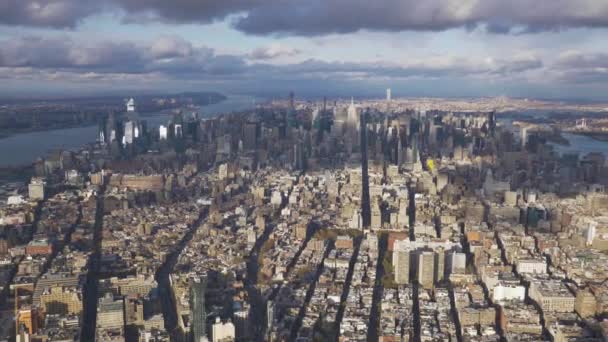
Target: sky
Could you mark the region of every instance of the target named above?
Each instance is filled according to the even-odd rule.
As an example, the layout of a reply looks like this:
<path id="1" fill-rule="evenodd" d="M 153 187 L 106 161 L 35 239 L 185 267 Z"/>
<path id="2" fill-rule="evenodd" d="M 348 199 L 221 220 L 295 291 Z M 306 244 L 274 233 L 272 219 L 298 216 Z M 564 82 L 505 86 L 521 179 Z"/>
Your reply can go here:
<path id="1" fill-rule="evenodd" d="M 290 90 L 303 97 L 332 96 L 382 97 L 390 86 L 394 97 L 434 96 L 449 97 L 505 96 L 529 98 L 608 101 L 608 0 L 213 0 L 0 0 L 0 97 L 72 96 L 123 93 L 168 92 L 214 90 L 229 94 L 247 94 L 270 97 L 285 96 Z"/>

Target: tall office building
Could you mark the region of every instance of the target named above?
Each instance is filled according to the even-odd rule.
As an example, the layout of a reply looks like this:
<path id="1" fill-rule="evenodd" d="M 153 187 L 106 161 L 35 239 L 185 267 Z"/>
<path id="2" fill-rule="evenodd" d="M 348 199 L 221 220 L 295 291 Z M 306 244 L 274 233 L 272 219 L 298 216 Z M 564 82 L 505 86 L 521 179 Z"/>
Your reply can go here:
<path id="1" fill-rule="evenodd" d="M 371 229 L 375 230 L 376 229 L 381 229 L 382 227 L 382 214 L 380 206 L 377 199 L 376 201 L 375 197 L 374 200 L 371 206 L 371 220 L 370 225 L 371 223 Z"/>
<path id="2" fill-rule="evenodd" d="M 451 274 L 464 274 L 466 270 L 466 255 L 465 253 L 457 252 L 453 252 L 451 256 Z"/>
<path id="3" fill-rule="evenodd" d="M 255 150 L 257 146 L 257 136 L 258 126 L 256 122 L 247 122 L 243 124 L 242 131 L 244 149 L 249 150 Z"/>
<path id="4" fill-rule="evenodd" d="M 115 298 L 113 294 L 109 293 L 104 296 L 105 297 L 99 299 L 97 307 L 97 314 L 96 327 L 98 333 L 103 330 L 119 331 L 123 334 L 125 321 L 124 316 L 124 301 L 122 297 L 117 297 Z"/>
<path id="5" fill-rule="evenodd" d="M 421 172 L 422 170 L 422 164 L 420 160 L 420 156 L 418 146 L 418 134 L 415 134 L 412 138 L 413 159 L 412 162 L 413 163 L 412 167 L 412 171 L 417 172 Z"/>
<path id="6" fill-rule="evenodd" d="M 354 102 L 354 98 L 351 98 L 351 103 L 348 108 L 347 111 L 347 125 L 349 130 L 356 130 L 359 122 L 359 109 L 355 106 Z"/>
<path id="7" fill-rule="evenodd" d="M 206 330 L 206 322 L 205 295 L 206 283 L 204 278 L 192 280 L 190 291 L 190 304 L 192 324 L 192 333 L 194 342 L 200 342 L 207 341 Z"/>
<path id="8" fill-rule="evenodd" d="M 409 241 L 403 240 L 397 240 L 394 244 L 393 251 L 392 262 L 394 270 L 395 279 L 395 283 L 400 284 L 405 284 L 409 283 L 410 263 L 410 254 Z"/>
<path id="9" fill-rule="evenodd" d="M 144 325 L 144 300 L 137 295 L 130 295 L 125 298 L 125 325 Z"/>
<path id="10" fill-rule="evenodd" d="M 592 245 L 596 235 L 597 229 L 597 222 L 590 222 L 588 226 L 588 228 L 585 235 L 586 243 L 587 246 L 591 246 Z"/>
<path id="11" fill-rule="evenodd" d="M 212 326 L 212 342 L 222 342 L 235 341 L 236 334 L 235 333 L 235 327 L 233 323 L 229 321 L 223 323 L 218 316 L 215 322 Z"/>
<path id="12" fill-rule="evenodd" d="M 249 308 L 244 308 L 240 310 L 233 313 L 233 318 L 234 316 L 233 322 L 235 329 L 236 338 L 240 340 L 246 340 L 251 338 L 251 324 L 249 318 Z"/>
<path id="13" fill-rule="evenodd" d="M 387 88 L 386 91 L 386 99 L 387 101 L 391 101 L 392 97 L 391 90 L 391 88 Z"/>
<path id="14" fill-rule="evenodd" d="M 367 117 L 368 113 L 367 112 L 360 115 L 361 128 L 360 133 L 361 150 L 362 182 L 361 214 L 362 216 L 362 226 L 365 228 L 369 228 L 371 224 L 371 208 L 369 186 L 368 161 L 368 157 L 367 152 L 368 148 L 367 139 Z"/>
<path id="15" fill-rule="evenodd" d="M 116 120 L 115 115 L 112 111 L 104 121 L 103 127 L 104 131 L 104 142 L 108 144 L 111 144 L 116 138 Z"/>
<path id="16" fill-rule="evenodd" d="M 168 128 L 166 126 L 162 125 L 160 125 L 159 128 L 159 134 L 160 140 L 167 140 L 168 132 Z"/>
<path id="17" fill-rule="evenodd" d="M 32 178 L 30 183 L 28 186 L 28 194 L 30 199 L 33 200 L 43 200 L 45 197 L 45 185 L 46 185 L 45 181 L 41 178 Z"/>
<path id="18" fill-rule="evenodd" d="M 317 128 L 318 130 L 320 124 L 318 119 L 319 117 L 320 110 L 317 108 L 313 110 L 311 120 L 313 127 Z"/>
<path id="19" fill-rule="evenodd" d="M 274 303 L 272 300 L 268 300 L 266 304 L 266 331 L 268 332 L 272 331 L 274 323 L 274 311 L 275 313 L 274 307 L 275 309 Z"/>
<path id="20" fill-rule="evenodd" d="M 132 121 L 127 121 L 124 125 L 124 132 L 123 143 L 124 145 L 131 144 L 134 142 L 135 136 L 135 126 L 136 124 Z"/>
<path id="21" fill-rule="evenodd" d="M 435 253 L 431 251 L 425 251 L 418 254 L 418 258 L 417 279 L 419 284 L 423 287 L 427 289 L 432 289 L 434 284 L 435 270 Z"/>
<path id="22" fill-rule="evenodd" d="M 183 126 L 180 124 L 175 124 L 174 127 L 174 137 L 177 138 L 181 138 L 183 135 Z"/>
<path id="23" fill-rule="evenodd" d="M 439 282 L 443 281 L 445 277 L 445 259 L 446 251 L 442 248 L 441 247 L 435 250 L 435 276 L 434 281 Z"/>
<path id="24" fill-rule="evenodd" d="M 492 112 L 488 112 L 487 116 L 489 132 L 490 135 L 493 136 L 495 135 L 496 127 L 496 118 L 495 111 L 490 111 Z"/>
<path id="25" fill-rule="evenodd" d="M 592 292 L 587 288 L 582 288 L 577 290 L 576 294 L 575 305 L 575 310 L 581 317 L 586 318 L 592 317 L 596 314 L 597 310 L 597 302 L 596 298 Z"/>
<path id="26" fill-rule="evenodd" d="M 524 127 L 520 129 L 520 135 L 521 145 L 523 149 L 525 149 L 528 142 L 528 127 Z"/>
<path id="27" fill-rule="evenodd" d="M 127 112 L 135 112 L 135 100 L 132 98 L 131 98 L 127 101 L 126 106 Z"/>
<path id="28" fill-rule="evenodd" d="M 104 144 L 106 143 L 105 132 L 103 125 L 100 125 L 98 132 L 98 139 L 97 139 L 99 143 Z"/>
<path id="29" fill-rule="evenodd" d="M 296 127 L 298 124 L 296 114 L 295 104 L 294 93 L 290 91 L 289 98 L 289 105 L 288 112 L 286 118 L 286 126 L 287 132 L 285 133 L 289 132 L 289 128 L 292 127 Z"/>
<path id="30" fill-rule="evenodd" d="M 298 139 L 296 143 L 294 144 L 293 149 L 293 155 L 292 164 L 293 168 L 297 170 L 301 170 L 304 169 L 304 156 L 302 143 L 301 139 Z"/>

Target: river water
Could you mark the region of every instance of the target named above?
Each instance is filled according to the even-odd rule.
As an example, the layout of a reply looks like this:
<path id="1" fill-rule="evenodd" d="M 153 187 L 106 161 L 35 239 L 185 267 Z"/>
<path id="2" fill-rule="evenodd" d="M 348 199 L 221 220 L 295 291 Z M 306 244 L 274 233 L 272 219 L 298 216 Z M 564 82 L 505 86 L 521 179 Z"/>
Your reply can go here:
<path id="1" fill-rule="evenodd" d="M 44 157 L 54 150 L 62 149 L 67 150 L 76 150 L 88 143 L 94 142 L 97 137 L 98 125 L 89 126 L 18 134 L 0 140 L 0 167 L 6 167 L 24 165 L 33 162 L 39 157 Z M 210 117 L 229 112 L 245 110 L 254 107 L 256 98 L 242 95 L 228 95 L 226 100 L 219 103 L 203 106 L 198 109 L 199 117 Z M 161 112 L 149 115 L 140 115 L 141 119 L 147 121 L 148 129 L 156 129 L 160 124 L 164 124 L 170 119 L 170 112 Z"/>
<path id="2" fill-rule="evenodd" d="M 603 153 L 605 157 L 608 157 L 608 142 L 604 141 L 597 140 L 587 136 L 568 133 L 562 133 L 562 136 L 567 139 L 570 143 L 570 145 L 563 145 L 552 143 L 554 147 L 555 151 L 561 154 L 569 154 L 578 153 L 580 158 L 581 157 L 589 153 Z"/>
<path id="3" fill-rule="evenodd" d="M 555 151 L 561 155 L 568 154 L 578 154 L 579 158 L 584 156 L 589 153 L 603 153 L 605 157 L 608 157 L 608 142 L 594 139 L 588 136 L 569 133 L 561 133 L 562 136 L 569 141 L 570 145 L 563 145 L 552 142 L 548 142 L 553 147 Z M 518 127 L 512 125 L 513 119 L 502 119 L 498 116 L 498 122 L 509 130 L 513 131 L 516 137 L 520 138 L 520 132 Z M 544 117 L 549 113 L 543 112 L 535 112 L 531 114 L 536 117 Z"/>

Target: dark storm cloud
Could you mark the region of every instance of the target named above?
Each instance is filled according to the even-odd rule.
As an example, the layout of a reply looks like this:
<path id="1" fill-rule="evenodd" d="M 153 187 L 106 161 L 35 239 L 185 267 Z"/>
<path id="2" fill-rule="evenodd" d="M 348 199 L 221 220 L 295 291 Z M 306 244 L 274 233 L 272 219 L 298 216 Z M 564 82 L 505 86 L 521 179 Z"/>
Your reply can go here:
<path id="1" fill-rule="evenodd" d="M 255 49 L 249 54 L 249 58 L 253 60 L 268 60 L 284 56 L 295 56 L 301 53 L 301 50 L 289 48 L 278 45 L 274 45 L 276 46 L 260 47 Z"/>
<path id="2" fill-rule="evenodd" d="M 551 71 L 556 74 L 558 80 L 565 83 L 584 84 L 604 84 L 608 83 L 608 54 L 604 53 L 590 53 L 578 51 L 568 51 L 561 54 L 557 59 Z"/>
<path id="3" fill-rule="evenodd" d="M 475 60 L 449 57 L 431 58 L 419 61 L 409 61 L 401 64 L 340 62 L 331 62 L 312 59 L 297 63 L 288 64 L 248 63 L 251 54 L 239 55 L 222 55 L 207 47 L 196 47 L 179 37 L 165 36 L 148 43 L 93 41 L 80 42 L 64 36 L 57 37 L 23 37 L 0 41 L 0 68 L 15 70 L 15 77 L 19 77 L 24 70 L 30 73 L 43 71 L 47 73 L 66 72 L 94 77 L 100 74 L 130 74 L 149 75 L 153 74 L 172 79 L 186 79 L 206 78 L 220 80 L 256 79 L 260 80 L 353 79 L 393 79 L 414 77 L 427 78 L 456 77 L 493 77 L 509 74 L 517 74 L 542 67 L 542 62 L 533 57 L 498 60 Z"/>
<path id="4" fill-rule="evenodd" d="M 514 74 L 536 69 L 539 69 L 543 67 L 543 62 L 539 59 L 535 57 L 526 57 L 522 58 L 514 58 L 510 60 L 503 60 L 498 62 L 492 73 L 505 75 Z"/>
<path id="5" fill-rule="evenodd" d="M 539 59 L 532 57 L 525 58 L 515 58 L 508 60 L 473 61 L 461 58 L 442 58 L 420 62 L 413 62 L 403 65 L 373 63 L 329 62 L 311 59 L 300 63 L 280 66 L 272 65 L 262 65 L 257 68 L 265 69 L 269 72 L 280 70 L 287 74 L 293 74 L 318 76 L 331 75 L 339 77 L 399 78 L 418 77 L 429 78 L 452 77 L 485 76 L 501 75 L 508 73 L 520 73 L 530 70 L 541 68 L 543 64 Z"/>
<path id="6" fill-rule="evenodd" d="M 608 54 L 602 53 L 586 53 L 578 51 L 568 51 L 559 56 L 556 64 L 560 67 L 565 68 L 608 68 Z"/>
<path id="7" fill-rule="evenodd" d="M 173 23 L 209 23 L 232 15 L 232 25 L 237 29 L 250 34 L 264 35 L 269 34 L 301 35 L 306 36 L 356 32 L 363 29 L 378 31 L 440 31 L 452 28 L 463 27 L 470 30 L 480 27 L 491 33 L 529 33 L 578 27 L 608 27 L 608 0 L 423 0 L 261 0 L 97 0 L 0 0 L 0 23 L 10 25 L 61 27 L 73 27 L 81 20 L 91 15 L 103 12 L 121 13 L 125 21 L 159 21 Z"/>
<path id="8" fill-rule="evenodd" d="M 321 35 L 331 33 L 349 33 L 364 29 L 387 31 L 418 30 L 423 31 L 439 31 L 473 22 L 470 18 L 456 18 L 452 10 L 444 6 L 445 1 L 438 0 L 424 1 L 408 1 L 392 0 L 378 1 L 356 0 L 310 0 L 305 2 L 300 2 L 296 5 L 289 1 L 272 1 L 263 6 L 253 8 L 234 22 L 234 27 L 244 32 L 261 35 L 274 33 L 292 35 Z"/>
<path id="9" fill-rule="evenodd" d="M 5 67 L 24 67 L 47 68 L 61 68 L 72 64 L 69 60 L 69 50 L 71 44 L 63 39 L 58 38 L 44 39 L 40 37 L 25 37 L 20 39 L 13 39 L 1 42 L 0 51 L 0 66 Z"/>
<path id="10" fill-rule="evenodd" d="M 235 27 L 244 32 L 263 35 L 277 33 L 309 36 L 333 33 L 349 33 L 364 29 L 383 31 L 438 31 L 459 27 L 473 28 L 481 26 L 494 33 L 519 33 L 561 29 L 571 27 L 608 27 L 608 2 L 601 0 L 508 0 L 388 0 L 380 1 L 358 0 L 309 0 L 304 2 L 282 1 L 272 1 L 263 6 L 254 7 L 234 23 Z"/>
<path id="11" fill-rule="evenodd" d="M 180 23 L 207 23 L 224 18 L 228 15 L 248 10 L 254 7 L 262 5 L 265 1 L 261 0 L 126 0 L 0 0 L 0 24 L 11 25 L 62 28 L 74 28 L 81 20 L 96 14 L 112 12 L 122 12 L 124 21 L 136 21 L 141 20 Z"/>
<path id="12" fill-rule="evenodd" d="M 99 12 L 103 10 L 103 1 L 83 0 L 0 0 L 0 24 L 11 25 L 48 27 L 65 28 L 76 26 L 82 19 Z"/>
<path id="13" fill-rule="evenodd" d="M 246 64 L 241 57 L 216 55 L 212 49 L 204 47 L 195 48 L 188 42 L 176 37 L 161 37 L 150 43 L 145 44 L 130 42 L 112 42 L 108 41 L 96 42 L 78 42 L 66 37 L 28 37 L 16 38 L 0 42 L 0 67 L 9 68 L 26 68 L 47 70 L 80 72 L 140 74 L 147 73 L 163 73 L 168 75 L 201 74 L 218 75 L 240 73 Z"/>
<path id="14" fill-rule="evenodd" d="M 559 73 L 557 79 L 561 82 L 568 84 L 590 85 L 594 84 L 605 85 L 608 83 L 608 69 L 595 70 L 587 69 L 580 69 L 576 70 L 567 70 L 561 73 Z"/>
<path id="15" fill-rule="evenodd" d="M 0 67 L 28 67 L 38 69 L 71 69 L 94 70 L 109 70 L 127 72 L 136 72 L 140 71 L 146 59 L 143 52 L 136 44 L 129 42 L 101 42 L 93 44 L 79 44 L 66 37 L 45 38 L 41 37 L 23 37 L 0 42 Z"/>
<path id="16" fill-rule="evenodd" d="M 276 1 L 274 0 L 170 0 L 105 0 L 118 7 L 127 13 L 126 20 L 138 20 L 138 18 L 143 18 L 147 20 L 159 20 L 167 22 L 182 23 L 209 23 L 214 21 L 224 19 L 227 15 L 238 13 L 249 10 L 256 7 L 261 6 L 268 1 Z"/>

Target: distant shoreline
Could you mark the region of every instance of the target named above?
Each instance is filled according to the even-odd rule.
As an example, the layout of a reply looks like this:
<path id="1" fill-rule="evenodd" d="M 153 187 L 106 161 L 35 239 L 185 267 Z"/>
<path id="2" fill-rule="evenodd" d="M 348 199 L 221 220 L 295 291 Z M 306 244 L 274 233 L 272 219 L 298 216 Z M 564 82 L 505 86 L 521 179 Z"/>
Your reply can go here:
<path id="1" fill-rule="evenodd" d="M 49 127 L 45 128 L 35 129 L 29 129 L 10 132 L 0 132 L 0 140 L 9 138 L 17 135 L 24 134 L 40 132 L 45 132 L 49 131 L 67 129 L 78 128 L 89 127 L 97 125 L 96 123 L 85 123 L 78 125 L 62 125 Z"/>
<path id="2" fill-rule="evenodd" d="M 80 149 L 87 145 L 96 142 L 98 123 L 61 128 L 56 128 L 26 132 L 15 133 L 0 139 L 0 154 L 6 154 L 6 159 L 0 162 L 0 181 L 5 180 L 9 175 L 14 174 L 13 179 L 33 170 L 36 158 L 47 156 L 49 151 L 61 149 L 76 150 Z M 214 117 L 221 114 L 244 110 L 251 107 L 256 99 L 240 95 L 222 95 L 222 99 L 201 105 L 189 104 L 175 108 L 165 109 L 158 111 L 151 111 L 147 110 L 139 112 L 141 120 L 148 121 L 149 127 L 158 127 L 158 120 L 164 118 L 170 119 L 171 113 L 180 109 L 186 113 L 190 111 L 200 111 L 203 117 Z M 62 139 L 69 141 L 64 145 L 54 143 L 48 144 L 38 144 L 48 136 L 55 142 Z M 18 149 L 22 142 L 27 145 L 38 145 L 32 152 L 30 147 L 26 153 Z M 82 139 L 82 130 L 86 131 L 86 139 Z"/>
<path id="3" fill-rule="evenodd" d="M 34 172 L 34 162 L 25 165 L 15 166 L 4 166 L 0 167 L 0 182 L 11 181 L 27 181 L 31 176 Z"/>
<path id="4" fill-rule="evenodd" d="M 92 127 L 98 125 L 98 123 L 92 122 L 82 123 L 84 124 L 74 125 L 62 125 L 54 126 L 43 128 L 36 129 L 36 128 L 32 129 L 28 129 L 10 132 L 0 132 L 0 140 L 12 137 L 21 134 L 35 133 L 40 132 L 44 132 L 56 130 L 70 129 L 77 128 Z M 162 111 L 157 112 L 145 112 L 139 113 L 141 118 L 141 119 L 145 120 L 147 117 L 162 113 Z M 169 112 L 173 109 L 162 110 Z"/>
<path id="5" fill-rule="evenodd" d="M 31 126 L 24 128 L 12 127 L 7 127 L 0 130 L 0 140 L 9 138 L 15 135 L 56 130 L 88 127 L 98 125 L 100 117 L 104 115 L 103 112 L 119 111 L 120 105 L 123 99 L 113 97 L 107 98 L 84 98 L 73 101 L 91 101 L 91 103 L 82 103 L 83 110 L 94 114 L 83 121 L 77 123 L 73 121 L 58 121 L 48 125 L 37 125 L 30 122 Z M 143 105 L 138 106 L 139 114 L 144 118 L 150 114 L 155 114 L 162 111 L 169 111 L 182 108 L 188 105 L 195 105 L 206 106 L 220 103 L 227 100 L 226 96 L 222 94 L 214 92 L 207 92 L 195 93 L 191 92 L 171 95 L 185 103 L 178 104 L 155 104 L 153 99 L 149 96 L 145 97 L 142 96 Z M 55 99 L 42 101 L 46 103 L 63 103 L 68 100 Z M 111 101 L 106 104 L 101 104 L 98 102 L 104 100 Z M 13 115 L 8 111 L 0 114 L 1 115 Z M 36 102 L 36 100 L 31 101 Z"/>
<path id="6" fill-rule="evenodd" d="M 573 131 L 575 132 L 568 132 L 568 133 L 577 135 L 586 136 L 593 139 L 594 140 L 602 142 L 608 142 L 608 132 L 579 132 Z"/>

